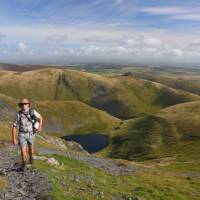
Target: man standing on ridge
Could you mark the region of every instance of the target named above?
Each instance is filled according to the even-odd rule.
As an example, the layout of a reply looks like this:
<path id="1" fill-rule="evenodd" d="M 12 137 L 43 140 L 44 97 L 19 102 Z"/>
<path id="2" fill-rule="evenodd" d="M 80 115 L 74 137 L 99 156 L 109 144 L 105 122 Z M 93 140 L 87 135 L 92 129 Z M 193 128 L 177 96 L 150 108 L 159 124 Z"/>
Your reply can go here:
<path id="1" fill-rule="evenodd" d="M 42 116 L 35 110 L 30 108 L 30 103 L 28 99 L 21 99 L 21 100 L 18 104 L 20 108 L 20 109 L 16 115 L 16 117 L 12 127 L 12 140 L 14 145 L 15 145 L 19 144 L 21 151 L 22 165 L 22 169 L 24 172 L 26 168 L 27 152 L 27 144 L 28 144 L 30 163 L 32 165 L 33 165 L 34 157 L 33 158 L 34 152 L 34 143 L 35 133 L 37 133 L 41 132 L 42 128 L 42 121 L 43 123 Z M 17 128 L 19 128 L 18 139 L 18 141 L 16 137 L 17 137 Z"/>

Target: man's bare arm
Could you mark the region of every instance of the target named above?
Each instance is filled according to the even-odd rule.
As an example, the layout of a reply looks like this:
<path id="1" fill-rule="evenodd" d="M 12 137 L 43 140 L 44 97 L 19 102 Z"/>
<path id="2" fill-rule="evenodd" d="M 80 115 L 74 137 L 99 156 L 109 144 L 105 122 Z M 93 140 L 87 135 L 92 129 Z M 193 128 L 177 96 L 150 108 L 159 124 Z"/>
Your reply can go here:
<path id="1" fill-rule="evenodd" d="M 17 133 L 17 128 L 14 126 L 12 126 L 12 141 L 14 145 L 17 145 L 17 141 L 16 137 Z"/>
<path id="2" fill-rule="evenodd" d="M 42 131 L 43 119 L 41 115 L 39 117 L 39 126 L 37 130 L 37 132 L 41 132 Z"/>

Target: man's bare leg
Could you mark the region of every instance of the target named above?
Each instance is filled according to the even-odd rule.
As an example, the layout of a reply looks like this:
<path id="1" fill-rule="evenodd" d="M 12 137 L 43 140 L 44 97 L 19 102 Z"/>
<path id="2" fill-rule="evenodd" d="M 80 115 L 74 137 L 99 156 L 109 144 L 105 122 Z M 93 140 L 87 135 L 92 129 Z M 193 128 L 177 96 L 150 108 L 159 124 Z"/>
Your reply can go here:
<path id="1" fill-rule="evenodd" d="M 27 155 L 26 151 L 26 147 L 21 147 L 21 156 L 23 164 L 22 165 L 24 171 L 25 171 L 26 165 L 26 159 Z"/>
<path id="2" fill-rule="evenodd" d="M 30 163 L 33 164 L 34 160 L 34 146 L 33 145 L 29 145 L 29 151 Z"/>
<path id="3" fill-rule="evenodd" d="M 26 156 L 27 158 L 26 151 L 26 147 L 21 147 L 21 154 L 22 162 L 25 163 L 26 161 Z"/>

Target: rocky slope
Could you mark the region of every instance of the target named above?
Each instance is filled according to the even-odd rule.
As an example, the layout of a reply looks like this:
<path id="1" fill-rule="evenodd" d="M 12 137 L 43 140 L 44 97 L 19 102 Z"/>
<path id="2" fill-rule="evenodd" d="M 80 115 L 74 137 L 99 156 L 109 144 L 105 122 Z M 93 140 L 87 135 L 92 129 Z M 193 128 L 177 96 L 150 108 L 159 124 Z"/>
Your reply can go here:
<path id="1" fill-rule="evenodd" d="M 13 153 L 13 149 L 10 147 L 8 147 L 3 150 L 4 149 L 0 149 L 0 176 L 5 177 L 3 178 L 7 180 L 7 185 L 0 193 L 0 199 L 3 200 L 34 200 L 39 199 L 37 200 L 48 199 L 54 199 L 49 196 L 48 198 L 48 193 L 52 190 L 51 186 L 45 174 L 36 170 L 29 168 L 25 173 L 21 171 L 20 167 L 22 166 L 18 163 L 16 163 L 17 159 L 17 155 Z"/>

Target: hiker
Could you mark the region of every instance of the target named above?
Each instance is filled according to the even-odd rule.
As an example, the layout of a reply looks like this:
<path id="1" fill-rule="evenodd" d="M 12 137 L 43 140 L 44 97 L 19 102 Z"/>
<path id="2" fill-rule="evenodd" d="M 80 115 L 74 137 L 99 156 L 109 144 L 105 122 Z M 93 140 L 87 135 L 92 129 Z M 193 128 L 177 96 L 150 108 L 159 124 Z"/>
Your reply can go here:
<path id="1" fill-rule="evenodd" d="M 29 155 L 30 163 L 33 167 L 34 157 L 33 158 L 34 153 L 34 142 L 35 134 L 41 132 L 42 128 L 42 116 L 34 109 L 30 108 L 30 103 L 28 99 L 21 99 L 21 101 L 17 105 L 21 108 L 20 109 L 16 115 L 16 117 L 12 127 L 12 140 L 14 145 L 20 144 L 19 145 L 21 150 L 22 166 L 22 170 L 25 171 L 27 162 L 26 163 L 27 157 L 27 144 L 29 149 Z M 18 139 L 18 141 L 16 138 L 17 134 L 17 128 L 19 128 Z"/>

